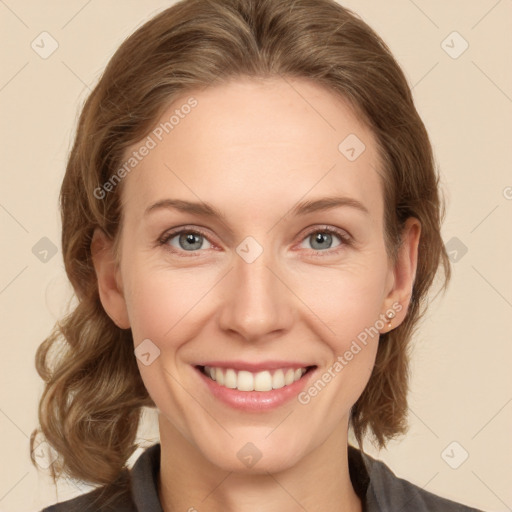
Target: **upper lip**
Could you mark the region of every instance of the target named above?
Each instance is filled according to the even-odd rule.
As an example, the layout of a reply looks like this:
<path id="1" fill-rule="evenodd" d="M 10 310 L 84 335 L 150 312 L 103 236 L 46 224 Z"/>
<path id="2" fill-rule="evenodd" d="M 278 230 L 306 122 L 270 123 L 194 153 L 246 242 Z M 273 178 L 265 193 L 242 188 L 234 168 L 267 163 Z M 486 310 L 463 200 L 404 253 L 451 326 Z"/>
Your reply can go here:
<path id="1" fill-rule="evenodd" d="M 260 362 L 259 363 L 242 361 L 237 360 L 235 361 L 207 361 L 195 366 L 204 366 L 224 368 L 226 369 L 243 370 L 248 371 L 253 373 L 261 371 L 270 370 L 285 369 L 290 368 L 295 369 L 312 367 L 313 365 L 305 363 L 293 361 L 282 361 L 272 360 Z"/>

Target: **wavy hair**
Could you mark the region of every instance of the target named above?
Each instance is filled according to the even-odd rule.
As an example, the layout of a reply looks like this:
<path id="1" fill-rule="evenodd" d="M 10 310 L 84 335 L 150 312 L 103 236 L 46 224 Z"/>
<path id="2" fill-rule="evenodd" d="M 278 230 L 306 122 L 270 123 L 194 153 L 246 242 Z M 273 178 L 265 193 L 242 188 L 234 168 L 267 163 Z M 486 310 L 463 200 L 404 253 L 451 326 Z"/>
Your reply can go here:
<path id="1" fill-rule="evenodd" d="M 94 228 L 99 227 L 116 242 L 122 223 L 121 183 L 102 197 L 97 191 L 119 170 L 128 147 L 144 139 L 173 99 L 189 91 L 241 77 L 286 77 L 307 79 L 344 98 L 368 125 L 378 141 L 385 206 L 384 218 L 386 246 L 390 258 L 395 258 L 400 245 L 402 228 L 409 217 L 416 217 L 421 223 L 417 272 L 407 316 L 401 325 L 381 336 L 373 372 L 364 391 L 351 410 L 350 425 L 361 448 L 367 433 L 379 448 L 407 430 L 407 404 L 409 348 L 411 337 L 428 304 L 427 294 L 441 266 L 444 290 L 450 278 L 450 265 L 441 236 L 444 205 L 439 189 L 439 177 L 427 131 L 414 105 L 412 95 L 405 76 L 383 40 L 358 16 L 332 0 L 182 0 L 149 20 L 124 41 L 109 62 L 100 79 L 83 106 L 60 194 L 62 226 L 62 249 L 66 272 L 78 301 L 36 351 L 36 368 L 45 383 L 38 410 L 39 426 L 31 436 L 31 452 L 40 431 L 60 456 L 51 467 L 54 480 L 63 473 L 94 484 L 111 484 L 125 472 L 127 460 L 136 448 L 135 439 L 143 406 L 155 407 L 144 386 L 136 362 L 131 331 L 118 328 L 105 312 L 100 301 L 90 246 Z"/>

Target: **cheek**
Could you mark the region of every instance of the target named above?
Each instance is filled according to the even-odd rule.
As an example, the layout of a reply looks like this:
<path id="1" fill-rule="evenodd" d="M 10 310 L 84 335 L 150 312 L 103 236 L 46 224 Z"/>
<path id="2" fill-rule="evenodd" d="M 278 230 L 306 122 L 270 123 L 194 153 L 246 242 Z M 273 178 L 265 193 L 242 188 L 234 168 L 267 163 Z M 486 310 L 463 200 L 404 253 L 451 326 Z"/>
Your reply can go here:
<path id="1" fill-rule="evenodd" d="M 154 340 L 158 344 L 165 340 L 166 345 L 178 339 L 173 335 L 173 329 L 180 330 L 180 339 L 184 334 L 184 330 L 194 323 L 189 321 L 201 313 L 203 298 L 212 290 L 217 280 L 212 272 L 202 271 L 198 269 L 190 270 L 172 270 L 161 266 L 152 266 L 151 263 L 138 264 L 134 262 L 126 267 L 129 283 L 126 287 L 126 301 L 135 344 L 146 338 Z"/>
<path id="2" fill-rule="evenodd" d="M 386 293 L 387 269 L 385 261 L 376 259 L 371 263 L 363 263 L 340 269 L 323 269 L 315 271 L 308 279 L 302 279 L 298 295 L 305 298 L 306 305 L 316 314 L 311 325 L 316 324 L 316 330 L 328 349 L 325 360 L 326 368 L 320 375 L 324 382 L 333 382 L 329 387 L 332 391 L 337 390 L 333 400 L 340 403 L 353 403 L 362 392 L 372 372 L 378 347 L 380 330 L 385 327 L 383 303 Z M 295 286 L 299 286 L 298 279 Z"/>
<path id="3" fill-rule="evenodd" d="M 298 295 L 323 324 L 329 327 L 328 333 L 332 338 L 333 345 L 340 344 L 339 348 L 343 349 L 346 342 L 355 337 L 366 328 L 373 327 L 383 311 L 383 302 L 386 295 L 387 267 L 382 261 L 376 260 L 372 262 L 360 262 L 339 268 L 321 268 L 309 270 L 307 275 L 296 275 L 292 284 Z"/>

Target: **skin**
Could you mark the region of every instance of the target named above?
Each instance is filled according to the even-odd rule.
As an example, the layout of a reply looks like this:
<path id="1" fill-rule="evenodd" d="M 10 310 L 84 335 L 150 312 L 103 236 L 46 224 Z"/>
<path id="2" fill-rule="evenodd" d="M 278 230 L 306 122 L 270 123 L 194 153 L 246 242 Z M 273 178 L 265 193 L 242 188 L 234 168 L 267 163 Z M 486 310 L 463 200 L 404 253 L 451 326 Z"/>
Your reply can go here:
<path id="1" fill-rule="evenodd" d="M 138 360 L 141 376 L 158 409 L 162 452 L 159 489 L 163 510 L 256 511 L 278 512 L 334 510 L 361 511 L 361 504 L 349 479 L 347 454 L 349 413 L 370 378 L 378 346 L 376 336 L 306 406 L 293 399 L 277 409 L 258 413 L 235 410 L 215 399 L 201 383 L 193 365 L 205 360 L 294 360 L 318 365 L 313 383 L 347 350 L 360 332 L 373 325 L 395 303 L 404 306 L 393 320 L 393 329 L 401 323 L 406 314 L 416 270 L 420 225 L 415 218 L 407 222 L 396 264 L 389 261 L 384 242 L 384 203 L 375 138 L 344 101 L 318 85 L 302 79 L 240 79 L 193 93 L 199 104 L 124 178 L 122 195 L 124 216 L 120 244 L 120 260 L 116 263 L 112 243 L 98 228 L 92 246 L 102 305 L 118 327 L 132 329 L 135 347 L 148 338 L 160 349 L 160 355 L 147 367 Z M 167 198 L 206 202 L 221 210 L 224 220 L 163 208 L 144 214 L 148 206 Z M 336 195 L 361 201 L 368 213 L 344 206 L 297 216 L 290 211 L 298 202 Z M 199 249 L 186 252 L 177 235 L 162 246 L 157 242 L 169 229 L 185 225 L 206 232 Z M 348 134 L 356 134 L 367 148 L 353 163 L 337 149 Z M 264 250 L 254 262 L 248 264 L 235 250 L 247 236 L 252 236 Z M 236 454 L 248 441 L 254 444 L 263 456 L 251 469 L 242 464 Z M 316 246 L 314 235 L 327 226 L 338 228 L 353 241 L 348 245 L 336 236 Z M 174 102 L 158 122 L 165 120 L 193 94 L 188 93 Z"/>

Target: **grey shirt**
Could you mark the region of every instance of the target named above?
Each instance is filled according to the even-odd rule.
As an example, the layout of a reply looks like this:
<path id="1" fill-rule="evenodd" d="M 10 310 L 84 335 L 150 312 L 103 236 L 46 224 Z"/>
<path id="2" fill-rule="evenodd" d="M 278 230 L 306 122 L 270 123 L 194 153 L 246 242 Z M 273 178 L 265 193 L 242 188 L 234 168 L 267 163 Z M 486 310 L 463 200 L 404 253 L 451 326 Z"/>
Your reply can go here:
<path id="1" fill-rule="evenodd" d="M 483 512 L 476 509 L 437 496 L 403 479 L 396 477 L 386 465 L 349 445 L 348 453 L 350 478 L 355 491 L 361 499 L 364 512 L 425 512 L 429 511 L 452 512 Z M 114 484 L 101 487 L 79 497 L 45 508 L 43 512 L 163 512 L 158 495 L 158 478 L 160 463 L 160 444 L 155 444 L 144 451 L 130 471 L 125 470 Z M 207 508 L 196 503 L 190 506 L 191 511 L 196 508 L 198 512 L 206 512 Z"/>

